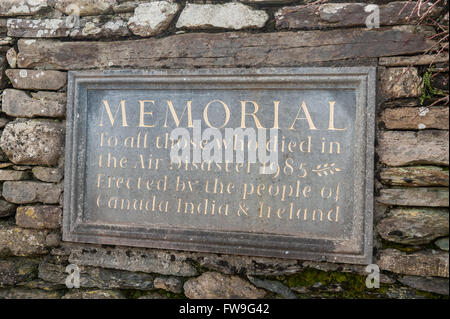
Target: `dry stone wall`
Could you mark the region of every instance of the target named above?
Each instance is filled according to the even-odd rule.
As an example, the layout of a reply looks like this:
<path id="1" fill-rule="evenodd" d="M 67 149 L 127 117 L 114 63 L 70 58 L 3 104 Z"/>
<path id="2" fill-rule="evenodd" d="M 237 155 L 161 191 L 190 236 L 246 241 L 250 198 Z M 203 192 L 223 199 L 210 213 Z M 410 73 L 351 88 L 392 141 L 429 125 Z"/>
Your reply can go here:
<path id="1" fill-rule="evenodd" d="M 448 8 L 445 1 L 433 1 L 419 9 L 416 2 L 370 1 L 364 4 L 353 1 L 323 1 L 322 5 L 292 0 L 190 1 L 171 0 L 0 0 L 0 7 L 0 216 L 0 298 L 297 298 L 449 298 L 449 243 L 448 41 L 439 41 L 441 32 L 448 31 Z M 378 76 L 377 91 L 377 127 L 374 237 L 374 261 L 381 269 L 381 286 L 378 290 L 365 288 L 365 266 L 242 256 L 68 243 L 61 241 L 61 225 L 63 206 L 64 139 L 67 71 L 84 69 L 262 67 L 271 66 L 376 66 Z M 67 264 L 77 264 L 81 271 L 81 289 L 68 289 L 65 284 Z M 380 27 L 371 29 L 366 27 L 366 4 L 379 4 Z"/>

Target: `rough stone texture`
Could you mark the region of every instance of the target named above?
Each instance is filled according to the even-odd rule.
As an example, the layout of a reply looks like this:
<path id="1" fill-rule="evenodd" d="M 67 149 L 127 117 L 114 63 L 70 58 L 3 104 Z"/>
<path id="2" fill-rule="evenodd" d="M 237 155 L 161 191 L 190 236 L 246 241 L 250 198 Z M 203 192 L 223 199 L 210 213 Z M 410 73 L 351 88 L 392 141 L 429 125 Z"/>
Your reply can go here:
<path id="1" fill-rule="evenodd" d="M 120 291 L 110 290 L 93 289 L 89 290 L 90 289 L 84 290 L 74 289 L 72 290 L 71 290 L 63 296 L 60 298 L 65 299 L 125 299 L 125 297 Z"/>
<path id="2" fill-rule="evenodd" d="M 4 128 L 8 122 L 9 123 L 11 120 L 9 119 L 4 117 L 0 117 L 0 129 Z"/>
<path id="3" fill-rule="evenodd" d="M 401 66 L 422 65 L 429 65 L 434 63 L 438 63 L 447 62 L 449 59 L 449 54 L 444 52 L 439 54 L 425 54 L 414 56 L 381 57 L 379 60 L 379 65 L 384 66 Z"/>
<path id="4" fill-rule="evenodd" d="M 263 276 L 274 276 L 294 274 L 303 268 L 299 262 L 295 260 L 282 259 L 245 256 L 223 255 L 196 253 L 191 256 L 203 267 L 215 271 L 227 274 L 243 274 Z"/>
<path id="5" fill-rule="evenodd" d="M 138 5 L 142 3 L 138 0 L 134 0 L 136 1 L 127 1 L 122 3 L 116 4 L 118 5 L 113 6 L 113 11 L 116 13 L 121 13 L 134 12 L 134 11 L 138 6 Z"/>
<path id="6" fill-rule="evenodd" d="M 78 28 L 72 21 L 68 21 L 67 18 L 39 19 L 8 19 L 8 35 L 12 37 L 41 38 L 57 38 L 61 37 L 65 38 L 84 39 L 92 39 L 129 36 L 131 34 L 127 26 L 127 21 L 119 17 L 102 16 L 100 17 L 90 17 L 82 18 L 77 22 Z"/>
<path id="7" fill-rule="evenodd" d="M 76 2 L 72 0 L 52 0 L 55 2 L 54 7 L 58 10 L 67 15 L 76 14 L 81 16 L 94 15 L 104 14 L 112 12 L 112 7 L 117 4 L 117 0 L 76 0 Z M 74 2 L 76 5 L 75 7 Z"/>
<path id="8" fill-rule="evenodd" d="M 26 229 L 23 229 L 6 223 L 0 222 L 0 256 L 21 256 L 42 255 L 48 252 L 45 244 L 45 240 L 47 233 L 46 231 Z"/>
<path id="9" fill-rule="evenodd" d="M 180 278 L 174 277 L 158 277 L 156 278 L 155 278 L 153 283 L 155 288 L 160 289 L 166 290 L 170 292 L 177 293 L 181 293 L 183 288 L 183 282 Z"/>
<path id="10" fill-rule="evenodd" d="M 381 168 L 380 173 L 380 179 L 383 184 L 397 186 L 449 186 L 449 171 L 441 167 L 429 166 L 414 166 L 412 167 L 395 167 Z"/>
<path id="11" fill-rule="evenodd" d="M 297 298 L 294 292 L 286 286 L 281 283 L 277 281 L 260 279 L 252 276 L 247 276 L 247 277 L 251 283 L 255 285 L 256 287 L 265 289 L 277 294 L 281 296 L 286 299 L 297 299 Z"/>
<path id="12" fill-rule="evenodd" d="M 401 166 L 417 164 L 427 164 L 449 166 L 449 142 L 448 144 L 449 135 L 449 131 L 429 131 L 420 131 L 416 132 L 408 131 L 403 132 L 395 131 L 380 132 L 378 140 L 378 153 L 381 163 L 390 166 Z"/>
<path id="13" fill-rule="evenodd" d="M 19 44 L 18 64 L 19 68 L 34 68 L 70 70 L 71 69 L 88 69 L 112 67 L 149 67 L 153 68 L 168 67 L 172 68 L 189 67 L 224 67 L 291 66 L 324 61 L 335 61 L 353 58 L 366 58 L 390 55 L 409 54 L 423 51 L 433 45 L 434 41 L 425 39 L 425 35 L 406 27 L 401 29 L 395 28 L 383 28 L 376 31 L 360 29 L 348 30 L 344 33 L 336 30 L 326 31 L 292 32 L 253 34 L 249 33 L 193 33 L 174 35 L 159 39 L 147 39 L 112 42 L 65 42 L 53 40 L 36 41 L 20 39 Z M 407 43 L 397 40 L 402 38 L 408 38 Z"/>
<path id="14" fill-rule="evenodd" d="M 430 243 L 436 238 L 449 235 L 449 213 L 448 209 L 407 208 L 391 209 L 389 216 L 383 219 L 378 223 L 377 228 L 378 233 L 384 240 L 404 244 L 417 245 Z"/>
<path id="15" fill-rule="evenodd" d="M 17 53 L 15 49 L 16 48 L 11 48 L 7 51 L 6 56 L 6 58 L 8 63 L 11 68 L 16 68 L 17 64 Z"/>
<path id="16" fill-rule="evenodd" d="M 302 5 L 282 8 L 275 13 L 276 26 L 279 28 L 302 29 L 308 29 L 332 27 L 343 27 L 366 26 L 366 18 L 375 10 L 367 3 L 324 3 L 316 5 Z M 416 24 L 420 18 L 416 12 L 412 14 L 416 2 L 393 2 L 383 5 L 379 5 L 379 22 L 380 26 L 387 25 Z M 437 17 L 442 10 L 440 6 L 435 6 L 429 11 L 430 17 Z M 420 14 L 423 15 L 431 7 L 431 3 L 427 3 L 421 7 Z M 369 21 L 373 23 L 373 19 Z"/>
<path id="17" fill-rule="evenodd" d="M 0 169 L 0 181 L 14 181 L 28 179 L 30 176 L 29 172 L 25 171 L 8 170 Z"/>
<path id="18" fill-rule="evenodd" d="M 4 57 L 0 56 L 0 89 L 6 88 L 7 82 L 6 76 L 4 72 L 6 67 L 6 60 Z"/>
<path id="19" fill-rule="evenodd" d="M 441 278 L 427 278 L 415 276 L 403 276 L 398 278 L 398 281 L 405 285 L 407 285 L 415 289 L 445 295 L 449 295 L 449 280 Z"/>
<path id="20" fill-rule="evenodd" d="M 29 15 L 33 15 L 39 12 L 43 9 L 47 8 L 47 0 L 34 0 L 30 1 L 22 0 L 0 0 L 0 16 L 6 16 Z"/>
<path id="21" fill-rule="evenodd" d="M 387 129 L 405 130 L 438 129 L 449 130 L 449 107 L 406 107 L 404 108 L 388 108 L 383 111 L 380 117 L 381 120 Z"/>
<path id="22" fill-rule="evenodd" d="M 10 80 L 14 88 L 19 89 L 42 90 L 58 90 L 66 85 L 67 77 L 65 72 L 53 71 L 36 70 L 14 69 L 6 69 L 6 74 Z"/>
<path id="23" fill-rule="evenodd" d="M 127 271 L 90 267 L 86 267 L 80 266 L 80 287 L 89 288 L 114 289 L 130 289 L 149 290 L 154 288 L 153 283 L 153 276 L 145 273 L 140 273 Z M 39 269 L 39 278 L 40 278 L 48 282 L 64 284 L 68 274 L 65 270 L 65 266 L 45 262 L 40 264 Z"/>
<path id="24" fill-rule="evenodd" d="M 165 275 L 186 276 L 196 276 L 198 273 L 194 266 L 189 263 L 185 255 L 175 252 L 169 252 L 163 251 L 121 247 L 116 249 L 106 248 L 92 246 L 88 249 L 84 248 L 72 248 L 69 261 L 78 265 L 87 265 L 92 266 L 150 273 L 156 273 Z"/>
<path id="25" fill-rule="evenodd" d="M 435 245 L 441 249 L 445 251 L 449 251 L 449 237 L 444 237 L 446 238 L 441 238 L 435 241 Z"/>
<path id="26" fill-rule="evenodd" d="M 18 164 L 43 165 L 56 165 L 63 151 L 64 133 L 63 125 L 59 122 L 50 120 L 32 120 L 18 119 L 7 124 L 0 139 L 0 146 L 4 152 L 13 163 Z"/>
<path id="27" fill-rule="evenodd" d="M 262 298 L 265 296 L 265 292 L 255 287 L 237 276 L 228 276 L 214 272 L 207 272 L 196 278 L 192 278 L 185 282 L 184 287 L 185 294 L 188 298 L 193 299 L 253 299 Z"/>
<path id="28" fill-rule="evenodd" d="M 385 99 L 405 98 L 410 97 L 417 97 L 421 94 L 423 85 L 423 81 L 419 75 L 417 69 L 412 67 L 408 67 L 404 68 L 400 67 L 393 68 L 380 69 L 380 82 L 381 92 Z"/>
<path id="29" fill-rule="evenodd" d="M 3 195 L 6 200 L 18 204 L 26 204 L 30 203 L 41 202 L 47 204 L 55 204 L 59 202 L 59 198 L 63 190 L 63 185 L 59 184 L 46 183 L 42 182 L 28 181 L 9 181 L 4 183 L 3 188 Z"/>
<path id="30" fill-rule="evenodd" d="M 128 21 L 128 26 L 133 34 L 145 37 L 155 35 L 160 33 L 166 29 L 178 11 L 180 6 L 176 3 L 171 1 L 154 1 L 152 2 L 139 4 L 139 6 L 135 9 L 134 14 Z"/>
<path id="31" fill-rule="evenodd" d="M 8 202 L 2 199 L 0 199 L 0 218 L 7 217 L 14 214 L 16 210 L 17 205 Z"/>
<path id="32" fill-rule="evenodd" d="M 41 181 L 48 182 L 58 182 L 62 180 L 63 176 L 64 173 L 62 168 L 42 167 L 40 167 L 36 166 L 38 167 L 33 167 L 32 172 L 35 178 Z"/>
<path id="33" fill-rule="evenodd" d="M 9 259 L 0 260 L 0 287 L 13 286 L 19 283 L 26 281 L 31 280 L 37 277 L 38 261 L 32 259 L 16 258 L 7 258 Z"/>
<path id="34" fill-rule="evenodd" d="M 25 228 L 44 229 L 58 229 L 61 227 L 62 219 L 62 209 L 56 206 L 40 205 L 42 206 L 25 206 L 17 208 L 16 217 L 16 224 L 21 227 Z"/>
<path id="35" fill-rule="evenodd" d="M 33 96 L 29 96 L 26 92 L 14 89 L 4 89 L 2 99 L 3 101 L 2 108 L 5 113 L 10 116 L 31 118 L 36 117 L 55 117 L 60 118 L 65 116 L 65 104 L 61 102 L 61 97 L 62 93 L 54 93 L 52 92 L 45 98 L 38 99 Z"/>
<path id="36" fill-rule="evenodd" d="M 449 277 L 449 257 L 448 253 L 440 251 L 421 251 L 408 254 L 394 249 L 385 249 L 380 252 L 379 258 L 376 262 L 380 269 L 406 275 L 424 276 Z"/>
<path id="37" fill-rule="evenodd" d="M 59 299 L 61 296 L 61 292 L 57 291 L 48 291 L 40 289 L 30 289 L 18 287 L 19 288 L 0 289 L 0 299 Z"/>
<path id="38" fill-rule="evenodd" d="M 222 28 L 238 30 L 248 28 L 262 28 L 269 18 L 268 14 L 262 10 L 256 10 L 244 4 L 236 2 L 220 4 L 201 4 L 187 3 L 178 20 L 176 26 L 178 28 L 197 29 L 218 28 Z"/>
<path id="39" fill-rule="evenodd" d="M 449 207 L 449 195 L 448 188 L 429 188 L 399 188 L 381 189 L 377 201 L 380 203 L 387 205 L 412 206 L 439 207 Z"/>

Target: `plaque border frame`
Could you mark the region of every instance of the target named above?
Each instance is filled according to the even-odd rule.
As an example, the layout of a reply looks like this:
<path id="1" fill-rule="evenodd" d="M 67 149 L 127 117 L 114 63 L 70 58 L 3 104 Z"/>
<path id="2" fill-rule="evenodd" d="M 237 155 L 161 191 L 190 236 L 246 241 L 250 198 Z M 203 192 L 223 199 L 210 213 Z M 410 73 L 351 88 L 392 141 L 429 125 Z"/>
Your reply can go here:
<path id="1" fill-rule="evenodd" d="M 374 153 L 375 129 L 376 67 L 297 67 L 293 68 L 270 68 L 248 69 L 237 68 L 217 69 L 117 70 L 68 71 L 64 195 L 63 220 L 63 241 L 99 244 L 105 244 L 216 253 L 244 255 L 357 264 L 368 264 L 372 263 L 373 227 Z M 292 236 L 257 233 L 185 229 L 179 228 L 158 228 L 92 223 L 83 220 L 85 169 L 86 145 L 87 90 L 105 87 L 115 87 L 124 89 L 140 87 L 144 88 L 151 83 L 185 86 L 194 83 L 216 83 L 222 85 L 241 85 L 246 82 L 250 88 L 273 84 L 288 86 L 293 83 L 301 83 L 306 88 L 318 89 L 329 88 L 351 88 L 356 90 L 356 119 L 360 120 L 355 123 L 356 154 L 355 159 L 355 190 L 361 189 L 361 192 L 355 192 L 355 207 L 359 207 L 354 215 L 353 237 L 349 240 L 336 241 L 325 239 L 297 238 Z"/>

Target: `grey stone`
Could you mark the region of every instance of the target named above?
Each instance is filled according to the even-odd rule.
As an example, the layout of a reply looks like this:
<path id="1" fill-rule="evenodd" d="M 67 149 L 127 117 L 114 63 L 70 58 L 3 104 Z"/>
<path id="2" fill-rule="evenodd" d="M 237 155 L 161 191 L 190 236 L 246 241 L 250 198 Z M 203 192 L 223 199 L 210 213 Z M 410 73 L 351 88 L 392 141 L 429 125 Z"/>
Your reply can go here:
<path id="1" fill-rule="evenodd" d="M 380 173 L 380 179 L 383 184 L 398 186 L 449 186 L 449 172 L 446 168 L 431 166 L 411 166 L 409 167 L 393 167 L 381 168 Z"/>
<path id="2" fill-rule="evenodd" d="M 449 213 L 448 209 L 407 208 L 399 208 L 397 209 L 392 209 L 388 217 L 385 218 L 380 221 L 377 226 L 377 230 L 381 237 L 385 240 L 403 244 L 417 245 L 430 243 L 430 242 L 439 237 L 446 236 L 449 234 Z"/>
<path id="3" fill-rule="evenodd" d="M 435 241 L 435 245 L 439 247 L 440 249 L 445 251 L 449 251 L 449 237 L 444 237 L 446 238 L 441 238 Z"/>
<path id="4" fill-rule="evenodd" d="M 449 280 L 442 278 L 432 278 L 416 276 L 402 276 L 398 278 L 398 281 L 405 285 L 409 286 L 415 289 L 445 295 L 449 295 Z"/>
<path id="5" fill-rule="evenodd" d="M 15 181 L 28 179 L 30 176 L 29 172 L 25 171 L 8 170 L 0 169 L 0 181 Z"/>
<path id="6" fill-rule="evenodd" d="M 99 268 L 84 266 L 79 266 L 80 272 L 80 287 L 87 288 L 114 289 L 127 289 L 150 290 L 154 288 L 153 283 L 153 276 L 145 273 L 134 272 L 119 270 Z M 63 285 L 65 282 L 67 277 L 66 266 L 44 262 L 39 265 L 39 278 L 49 282 L 57 283 Z"/>
<path id="7" fill-rule="evenodd" d="M 181 293 L 183 288 L 183 282 L 180 278 L 174 277 L 156 277 L 154 280 L 154 287 L 158 289 L 161 289 L 166 290 L 170 292 L 177 293 Z"/>
<path id="8" fill-rule="evenodd" d="M 92 39 L 112 37 L 120 37 L 127 36 L 131 34 L 127 26 L 127 21 L 120 17 L 108 16 L 103 16 L 99 17 L 88 17 L 82 18 L 77 22 L 77 26 L 68 22 L 66 18 L 40 19 L 8 19 L 8 35 L 14 37 L 39 38 L 57 38 Z"/>
<path id="9" fill-rule="evenodd" d="M 56 183 L 60 181 L 64 177 L 64 173 L 62 168 L 45 167 L 35 166 L 37 167 L 33 167 L 32 172 L 35 178 L 41 181 L 48 182 L 52 182 Z"/>
<path id="10" fill-rule="evenodd" d="M 11 120 L 9 119 L 4 117 L 0 117 L 0 129 L 4 128 L 8 122 L 9 123 Z"/>
<path id="11" fill-rule="evenodd" d="M 17 208 L 16 215 L 16 224 L 21 227 L 25 228 L 42 229 L 58 229 L 61 227 L 62 219 L 62 209 L 56 206 L 40 205 L 38 206 L 22 206 Z"/>
<path id="12" fill-rule="evenodd" d="M 392 286 L 387 288 L 384 298 L 399 299 L 426 299 L 426 297 L 417 293 L 416 290 L 408 287 L 404 287 Z"/>
<path id="13" fill-rule="evenodd" d="M 60 291 L 48 291 L 41 289 L 31 289 L 18 287 L 16 288 L 0 289 L 0 299 L 60 299 L 62 294 Z"/>
<path id="14" fill-rule="evenodd" d="M 412 56 L 407 56 L 385 57 L 381 57 L 379 60 L 379 65 L 386 66 L 400 66 L 423 65 L 430 65 L 436 63 L 447 62 L 449 59 L 449 54 L 444 52 L 439 54 L 431 54 Z"/>
<path id="15" fill-rule="evenodd" d="M 158 292 L 151 292 L 139 297 L 138 299 L 167 299 L 169 298 L 165 295 Z"/>
<path id="16" fill-rule="evenodd" d="M 115 290 L 90 289 L 86 289 L 80 290 L 81 289 L 77 289 L 75 290 L 71 290 L 65 294 L 60 298 L 65 299 L 125 299 L 125 297 L 121 291 Z"/>
<path id="17" fill-rule="evenodd" d="M 33 15 L 40 12 L 47 7 L 47 0 L 35 0 L 31 1 L 27 0 L 2 0 L 0 3 L 0 16 L 8 16 L 29 15 Z"/>
<path id="18" fill-rule="evenodd" d="M 265 291 L 257 288 L 241 278 L 237 276 L 229 276 L 214 272 L 205 272 L 201 276 L 187 280 L 184 284 L 185 295 L 191 299 L 255 299 L 262 298 L 266 295 Z"/>
<path id="19" fill-rule="evenodd" d="M 12 68 L 16 68 L 17 64 L 17 53 L 14 47 L 13 47 L 9 49 L 6 54 L 6 58 L 10 67 Z"/>
<path id="20" fill-rule="evenodd" d="M 9 259 L 0 260 L 0 287 L 13 286 L 17 285 L 19 283 L 31 280 L 37 277 L 38 261 L 32 259 L 16 258 L 7 258 Z"/>
<path id="21" fill-rule="evenodd" d="M 259 279 L 259 278 L 251 276 L 247 276 L 247 277 L 251 283 L 255 285 L 256 287 L 265 289 L 277 294 L 281 295 L 283 298 L 288 299 L 297 299 L 296 295 L 289 288 L 278 281 L 268 280 Z"/>
<path id="22" fill-rule="evenodd" d="M 43 165 L 53 165 L 57 164 L 63 150 L 64 136 L 64 130 L 63 126 L 60 122 L 49 120 L 32 120 L 18 119 L 7 124 L 0 139 L 0 146 L 4 152 L 13 163 L 18 164 Z"/>
<path id="23" fill-rule="evenodd" d="M 14 214 L 16 210 L 16 205 L 12 203 L 10 203 L 2 199 L 0 199 L 0 218 L 10 216 Z"/>
<path id="24" fill-rule="evenodd" d="M 388 166 L 403 166 L 417 164 L 425 164 L 447 166 L 449 165 L 449 142 L 448 144 L 449 135 L 448 131 L 439 131 L 431 130 L 429 131 L 420 131 L 416 132 L 408 131 L 390 131 L 380 132 L 378 140 L 378 154 L 380 158 L 380 162 Z"/>
<path id="25" fill-rule="evenodd" d="M 72 249 L 69 259 L 70 262 L 79 265 L 88 265 L 92 266 L 150 273 L 156 273 L 165 275 L 186 276 L 196 276 L 198 273 L 194 266 L 189 263 L 187 256 L 181 253 L 156 250 L 119 247 L 115 248 L 102 248 L 93 246 L 84 248 L 76 248 Z"/>
<path id="26" fill-rule="evenodd" d="M 96 15 L 110 13 L 114 5 L 118 5 L 116 0 L 76 0 L 75 4 L 76 8 L 74 5 L 74 0 L 53 0 L 55 8 L 63 13 L 67 15 L 75 14 L 76 13 L 82 16 Z"/>
<path id="27" fill-rule="evenodd" d="M 448 253 L 441 251 L 422 251 L 410 253 L 401 252 L 394 249 L 385 249 L 380 252 L 380 255 L 376 264 L 383 270 L 406 275 L 443 277 L 449 277 L 449 262 Z"/>
<path id="28" fill-rule="evenodd" d="M 187 3 L 178 20 L 176 26 L 178 28 L 197 29 L 222 28 L 238 30 L 248 28 L 262 28 L 269 18 L 268 14 L 262 10 L 256 10 L 244 4 L 236 2 L 230 2 L 232 3 L 218 4 L 201 4 Z"/>
<path id="29" fill-rule="evenodd" d="M 381 189 L 377 201 L 380 203 L 387 205 L 412 206 L 439 207 L 449 207 L 449 193 L 447 188 L 439 188 L 425 187 L 423 188 L 399 188 Z"/>
<path id="30" fill-rule="evenodd" d="M 160 33 L 167 28 L 170 23 L 179 9 L 179 5 L 175 2 L 162 0 L 164 1 L 154 1 L 146 3 L 142 3 L 138 5 L 134 12 L 134 15 L 129 19 L 128 24 L 129 29 L 131 30 L 133 34 L 145 37 L 155 35 Z"/>
<path id="31" fill-rule="evenodd" d="M 116 13 L 121 13 L 134 12 L 134 11 L 138 6 L 138 5 L 142 3 L 138 0 L 136 1 L 127 1 L 122 3 L 116 4 L 118 5 L 113 6 L 113 11 Z"/>
<path id="32" fill-rule="evenodd" d="M 5 72 L 10 80 L 14 88 L 18 89 L 41 90 L 58 90 L 64 87 L 67 81 L 67 77 L 65 72 L 56 71 L 38 70 L 16 69 L 9 69 Z"/>
<path id="33" fill-rule="evenodd" d="M 6 200 L 18 204 L 23 204 L 34 203 L 39 202 L 47 204 L 54 204 L 59 202 L 59 197 L 63 190 L 62 184 L 56 184 L 40 182 L 30 181 L 9 181 L 4 183 L 3 188 L 3 195 Z"/>
<path id="34" fill-rule="evenodd" d="M 395 68 L 391 68 L 381 69 L 380 76 L 381 93 L 382 93 L 385 99 L 403 98 L 412 97 L 417 97 L 421 94 L 423 86 L 423 81 L 419 75 L 417 69 L 413 67 L 399 67 Z"/>
<path id="35" fill-rule="evenodd" d="M 45 238 L 48 231 L 25 229 L 4 223 L 0 222 L 0 256 L 23 256 L 42 255 L 48 252 L 45 242 Z"/>
<path id="36" fill-rule="evenodd" d="M 46 236 L 46 245 L 49 247 L 57 247 L 60 245 L 61 241 L 61 235 L 59 232 L 55 231 L 50 233 Z"/>

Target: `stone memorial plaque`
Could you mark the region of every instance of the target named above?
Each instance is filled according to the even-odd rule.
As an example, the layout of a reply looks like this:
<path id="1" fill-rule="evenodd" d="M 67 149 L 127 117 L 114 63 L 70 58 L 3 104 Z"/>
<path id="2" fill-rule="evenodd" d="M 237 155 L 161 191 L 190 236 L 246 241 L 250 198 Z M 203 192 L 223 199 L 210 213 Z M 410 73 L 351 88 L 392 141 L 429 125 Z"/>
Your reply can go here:
<path id="1" fill-rule="evenodd" d="M 370 263 L 372 254 L 372 236 L 375 68 L 288 68 L 69 72 L 66 147 L 63 239 L 67 241 L 147 247 L 353 263 Z M 247 132 L 244 145 L 232 137 L 241 132 Z M 175 150 L 187 133 L 186 148 Z M 179 163 L 172 154 L 185 154 Z M 238 150 L 243 150 L 244 161 L 238 160 Z M 225 158 L 231 151 L 232 161 Z"/>

